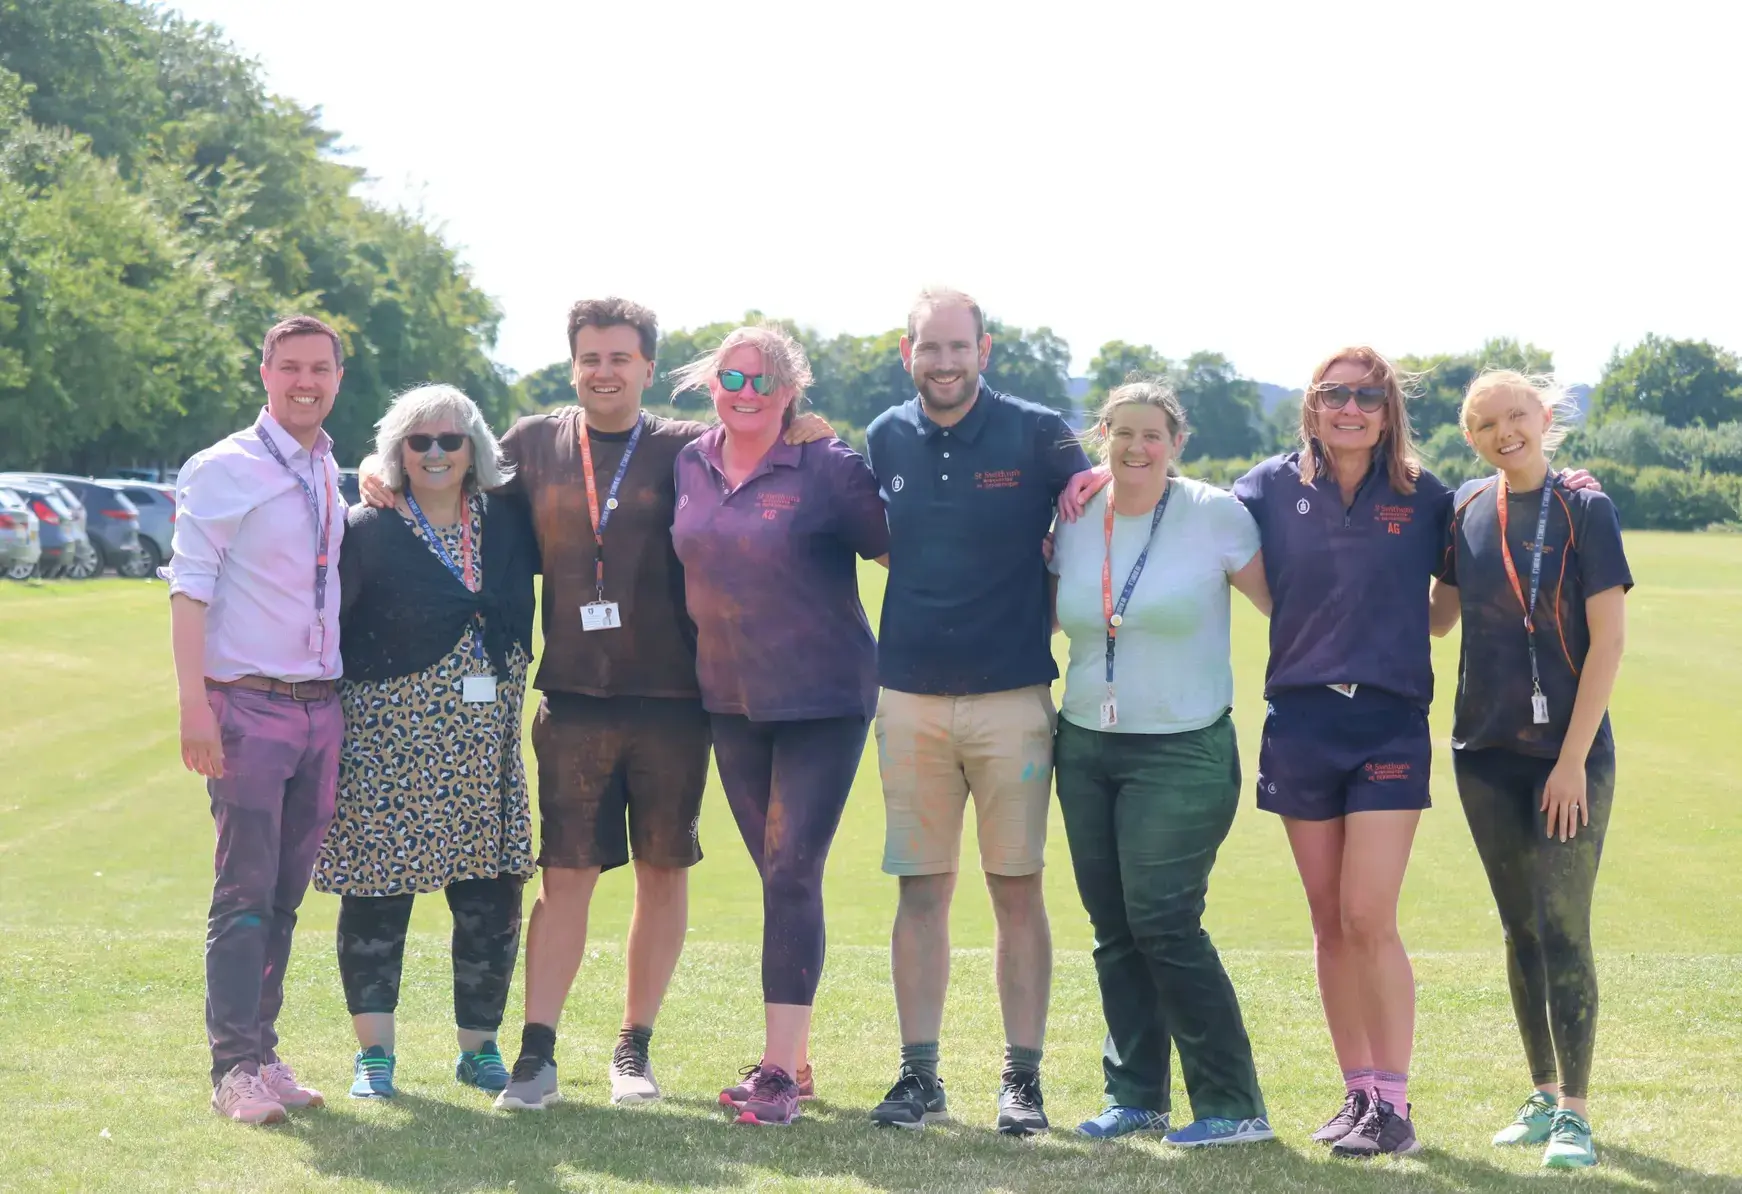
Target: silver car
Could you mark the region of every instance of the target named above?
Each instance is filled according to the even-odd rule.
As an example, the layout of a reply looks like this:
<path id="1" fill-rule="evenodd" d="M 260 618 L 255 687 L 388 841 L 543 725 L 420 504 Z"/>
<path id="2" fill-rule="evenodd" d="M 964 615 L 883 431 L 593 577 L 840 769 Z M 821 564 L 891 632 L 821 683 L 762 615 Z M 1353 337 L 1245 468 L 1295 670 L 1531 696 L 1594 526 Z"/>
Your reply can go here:
<path id="1" fill-rule="evenodd" d="M 141 569 L 137 575 L 154 576 L 158 567 L 171 557 L 176 508 L 174 486 L 130 479 L 105 480 L 99 483 L 120 489 L 138 510 L 138 538 L 141 555 Z"/>
<path id="2" fill-rule="evenodd" d="M 0 487 L 0 574 L 15 579 L 27 579 L 34 571 L 41 556 L 41 540 L 39 519 L 24 500 L 10 489 Z"/>

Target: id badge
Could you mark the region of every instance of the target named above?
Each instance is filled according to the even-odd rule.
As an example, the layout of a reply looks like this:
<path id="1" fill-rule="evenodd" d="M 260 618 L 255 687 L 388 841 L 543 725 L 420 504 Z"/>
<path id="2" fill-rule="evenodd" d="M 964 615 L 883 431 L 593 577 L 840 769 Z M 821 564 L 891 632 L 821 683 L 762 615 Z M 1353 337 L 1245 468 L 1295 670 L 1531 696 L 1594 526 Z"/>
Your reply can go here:
<path id="1" fill-rule="evenodd" d="M 318 656 L 324 652 L 324 627 L 318 622 L 310 627 L 308 635 L 308 650 Z"/>
<path id="2" fill-rule="evenodd" d="M 621 627 L 618 602 L 610 601 L 587 603 L 581 607 L 582 626 L 584 631 L 592 631 Z"/>
<path id="3" fill-rule="evenodd" d="M 1537 725 L 1545 725 L 1549 723 L 1549 714 L 1548 703 L 1544 694 L 1539 691 L 1533 693 L 1531 700 L 1533 719 L 1533 723 Z"/>
<path id="4" fill-rule="evenodd" d="M 1353 699 L 1358 689 L 1358 684 L 1331 684 L 1326 686 L 1347 698 Z"/>
<path id="5" fill-rule="evenodd" d="M 466 703 L 492 703 L 496 698 L 496 677 L 492 675 L 467 675 L 462 678 L 462 701 Z"/>
<path id="6" fill-rule="evenodd" d="M 1100 705 L 1099 725 L 1101 730 L 1107 730 L 1117 725 L 1118 717 L 1117 712 L 1116 699 L 1110 694 Z"/>

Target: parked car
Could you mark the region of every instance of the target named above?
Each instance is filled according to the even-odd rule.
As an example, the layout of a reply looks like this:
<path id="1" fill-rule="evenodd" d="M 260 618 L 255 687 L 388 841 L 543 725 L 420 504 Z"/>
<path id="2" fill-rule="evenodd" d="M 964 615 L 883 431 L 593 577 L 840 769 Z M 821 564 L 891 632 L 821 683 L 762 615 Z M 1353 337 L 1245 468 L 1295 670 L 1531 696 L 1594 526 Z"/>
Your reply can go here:
<path id="1" fill-rule="evenodd" d="M 64 500 L 77 508 L 77 516 L 87 541 L 86 546 L 76 552 L 73 563 L 62 571 L 73 579 L 85 579 L 112 567 L 120 575 L 140 576 L 137 510 L 118 488 L 100 483 L 91 478 L 49 473 L 22 473 L 13 475 L 27 480 L 60 487 Z"/>
<path id="2" fill-rule="evenodd" d="M 142 560 L 140 575 L 150 576 L 171 557 L 176 508 L 174 485 L 148 483 L 135 480 L 111 480 L 103 483 L 119 487 L 138 510 L 138 536 Z"/>
<path id="3" fill-rule="evenodd" d="M 25 580 L 34 573 L 42 552 L 40 529 L 40 521 L 25 499 L 9 488 L 0 488 L 0 573 L 12 579 Z"/>
<path id="4" fill-rule="evenodd" d="M 0 484 L 16 493 L 39 519 L 41 552 L 36 569 L 37 574 L 45 578 L 66 575 L 76 577 L 91 575 L 95 571 L 96 558 L 85 530 L 85 515 L 82 503 L 68 490 L 52 481 L 40 481 L 14 474 L 2 474 Z"/>

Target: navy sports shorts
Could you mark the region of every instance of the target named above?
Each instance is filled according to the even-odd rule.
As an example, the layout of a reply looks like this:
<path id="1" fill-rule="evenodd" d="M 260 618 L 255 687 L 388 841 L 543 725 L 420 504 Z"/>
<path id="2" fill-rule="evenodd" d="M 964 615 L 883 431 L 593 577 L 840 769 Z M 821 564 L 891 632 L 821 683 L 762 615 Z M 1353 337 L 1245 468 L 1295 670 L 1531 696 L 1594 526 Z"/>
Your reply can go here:
<path id="1" fill-rule="evenodd" d="M 1281 690 L 1270 698 L 1261 742 L 1256 801 L 1262 810 L 1301 820 L 1324 821 L 1363 811 L 1427 809 L 1431 805 L 1429 787 L 1432 747 L 1426 711 L 1407 699 L 1380 689 L 1361 685 L 1351 697 L 1324 686 Z"/>

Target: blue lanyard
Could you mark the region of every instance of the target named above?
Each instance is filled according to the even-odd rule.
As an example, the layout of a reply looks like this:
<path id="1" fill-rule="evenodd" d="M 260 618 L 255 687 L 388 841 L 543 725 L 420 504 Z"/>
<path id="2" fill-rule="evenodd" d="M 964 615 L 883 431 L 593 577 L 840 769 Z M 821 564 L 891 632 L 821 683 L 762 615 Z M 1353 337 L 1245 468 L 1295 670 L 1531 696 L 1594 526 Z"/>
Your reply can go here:
<path id="1" fill-rule="evenodd" d="M 612 513 L 618 506 L 617 495 L 641 436 L 646 420 L 644 413 L 639 415 L 625 448 L 607 494 L 603 509 L 599 507 L 595 486 L 590 441 L 584 412 L 582 412 L 578 434 L 590 518 L 595 532 L 596 557 L 595 562 L 595 576 L 598 602 L 604 602 L 604 533 Z"/>
<path id="2" fill-rule="evenodd" d="M 454 561 L 423 512 L 415 497 L 408 490 L 405 495 L 407 504 L 423 532 L 426 542 L 432 551 L 451 573 L 468 591 L 472 591 L 462 566 Z M 462 503 L 461 515 L 462 523 L 462 534 L 469 534 L 470 504 L 469 500 Z M 481 661 L 484 656 L 481 635 L 475 634 L 473 640 L 473 658 Z M 474 551 L 477 570 L 481 575 L 481 551 Z"/>
<path id="3" fill-rule="evenodd" d="M 269 428 L 260 427 L 260 438 L 270 454 L 297 482 L 303 491 L 310 507 L 317 535 L 315 577 L 315 609 L 318 623 L 323 613 L 329 562 L 328 551 L 332 521 L 332 500 L 330 484 L 324 524 L 320 504 L 309 482 L 292 467 L 274 442 Z M 315 459 L 311 451 L 311 461 Z"/>
<path id="4" fill-rule="evenodd" d="M 1111 601 L 1110 582 L 1113 518 L 1113 495 L 1110 491 L 1107 498 L 1106 533 L 1106 553 L 1103 572 L 1103 593 L 1107 621 L 1106 644 L 1106 682 L 1110 690 L 1114 681 L 1117 628 L 1122 624 L 1124 611 L 1147 562 L 1147 558 L 1167 505 L 1175 486 L 1170 481 L 1155 509 L 1148 538 L 1133 567 L 1116 604 Z"/>

